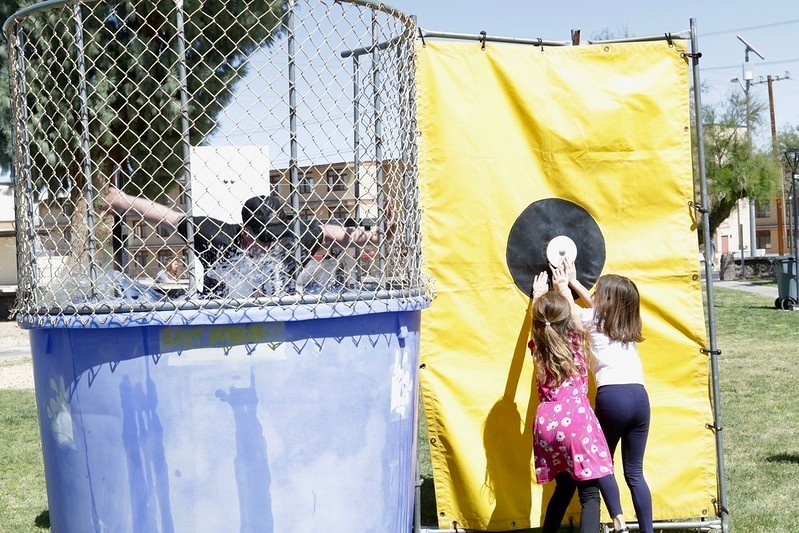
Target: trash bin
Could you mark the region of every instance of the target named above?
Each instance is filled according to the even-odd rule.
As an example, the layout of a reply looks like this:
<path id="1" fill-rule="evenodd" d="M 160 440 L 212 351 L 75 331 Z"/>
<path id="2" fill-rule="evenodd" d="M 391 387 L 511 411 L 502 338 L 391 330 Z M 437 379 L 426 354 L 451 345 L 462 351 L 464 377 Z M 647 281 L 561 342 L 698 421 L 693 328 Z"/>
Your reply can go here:
<path id="1" fill-rule="evenodd" d="M 796 267 L 795 258 L 791 256 L 781 256 L 770 258 L 774 268 L 778 289 L 778 297 L 775 301 L 775 308 L 779 309 L 792 310 L 796 306 L 797 302 Z"/>
<path id="2" fill-rule="evenodd" d="M 328 318 L 263 323 L 257 313 L 222 312 L 203 325 L 182 326 L 179 313 L 163 323 L 150 319 L 146 325 L 119 326 L 116 322 L 95 320 L 73 327 L 58 321 L 52 326 L 30 328 L 36 390 L 51 526 L 61 532 L 114 531 L 134 533 L 148 531 L 369 531 L 392 532 L 408 531 L 413 519 L 417 416 L 417 379 L 420 313 L 424 301 L 387 301 L 387 312 L 343 316 L 340 308 Z"/>

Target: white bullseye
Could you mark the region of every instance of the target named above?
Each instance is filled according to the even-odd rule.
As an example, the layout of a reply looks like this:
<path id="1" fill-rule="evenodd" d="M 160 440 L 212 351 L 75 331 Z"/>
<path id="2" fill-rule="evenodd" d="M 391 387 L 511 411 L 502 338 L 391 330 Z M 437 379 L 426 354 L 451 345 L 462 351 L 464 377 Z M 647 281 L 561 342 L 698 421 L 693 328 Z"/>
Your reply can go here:
<path id="1" fill-rule="evenodd" d="M 577 255 L 577 248 L 573 240 L 567 236 L 563 235 L 560 235 L 553 238 L 547 245 L 546 254 L 548 262 L 556 267 L 560 265 L 563 259 L 567 258 L 574 261 Z"/>

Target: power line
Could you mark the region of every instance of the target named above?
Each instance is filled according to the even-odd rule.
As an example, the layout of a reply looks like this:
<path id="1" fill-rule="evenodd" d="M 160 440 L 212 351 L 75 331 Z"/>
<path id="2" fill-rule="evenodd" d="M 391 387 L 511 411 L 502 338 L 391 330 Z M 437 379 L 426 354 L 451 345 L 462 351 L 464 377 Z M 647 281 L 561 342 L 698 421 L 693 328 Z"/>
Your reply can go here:
<path id="1" fill-rule="evenodd" d="M 778 22 L 760 25 L 745 27 L 738 28 L 726 30 L 722 30 L 714 32 L 702 33 L 698 34 L 702 37 L 712 36 L 733 33 L 750 30 L 761 29 L 778 26 L 785 25 L 795 24 L 799 23 L 799 19 Z"/>
<path id="2" fill-rule="evenodd" d="M 799 62 L 799 58 L 793 58 L 791 59 L 782 60 L 774 61 L 761 61 L 757 63 L 758 68 L 763 65 L 775 65 L 789 63 L 795 63 Z M 739 64 L 733 65 L 700 68 L 700 70 L 706 71 L 715 70 L 738 69 L 742 68 L 740 62 Z"/>

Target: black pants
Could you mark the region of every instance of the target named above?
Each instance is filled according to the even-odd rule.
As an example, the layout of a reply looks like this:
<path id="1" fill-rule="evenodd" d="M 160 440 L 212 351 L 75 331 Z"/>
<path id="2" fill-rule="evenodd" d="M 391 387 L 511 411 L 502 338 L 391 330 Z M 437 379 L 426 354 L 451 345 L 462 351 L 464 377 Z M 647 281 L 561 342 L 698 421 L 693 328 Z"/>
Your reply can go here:
<path id="1" fill-rule="evenodd" d="M 597 479 L 582 481 L 575 481 L 567 472 L 561 472 L 556 477 L 556 486 L 552 496 L 548 503 L 542 529 L 542 533 L 554 533 L 558 531 L 576 488 L 581 505 L 580 533 L 597 533 L 600 528 L 600 508 L 599 485 Z"/>
<path id="2" fill-rule="evenodd" d="M 653 517 L 651 493 L 643 474 L 643 463 L 650 423 L 650 405 L 647 392 L 643 385 L 637 384 L 604 385 L 598 388 L 595 403 L 595 412 L 608 443 L 611 454 L 615 453 L 616 446 L 621 441 L 622 462 L 625 480 L 630 490 L 640 531 L 646 533 L 653 533 Z M 610 515 L 615 516 L 621 513 L 618 485 L 610 478 L 602 478 L 599 482 Z"/>

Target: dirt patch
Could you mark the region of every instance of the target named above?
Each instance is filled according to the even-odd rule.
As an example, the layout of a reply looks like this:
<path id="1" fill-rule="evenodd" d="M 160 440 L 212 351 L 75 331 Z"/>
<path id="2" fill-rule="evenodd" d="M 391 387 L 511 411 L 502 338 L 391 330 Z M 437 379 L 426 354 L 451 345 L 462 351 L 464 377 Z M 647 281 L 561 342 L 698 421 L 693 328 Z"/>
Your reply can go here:
<path id="1" fill-rule="evenodd" d="M 21 359 L 17 359 L 0 363 L 0 389 L 34 389 L 34 384 L 32 364 L 30 357 Z"/>
<path id="2" fill-rule="evenodd" d="M 0 321 L 0 350 L 19 347 L 25 347 L 29 346 L 29 335 L 27 331 L 20 328 L 16 322 L 12 320 L 8 321 Z"/>
<path id="3" fill-rule="evenodd" d="M 34 389 L 32 363 L 30 353 L 28 332 L 19 327 L 15 321 L 0 321 L 0 389 Z M 20 353 L 29 354 L 24 356 L 19 356 Z"/>

